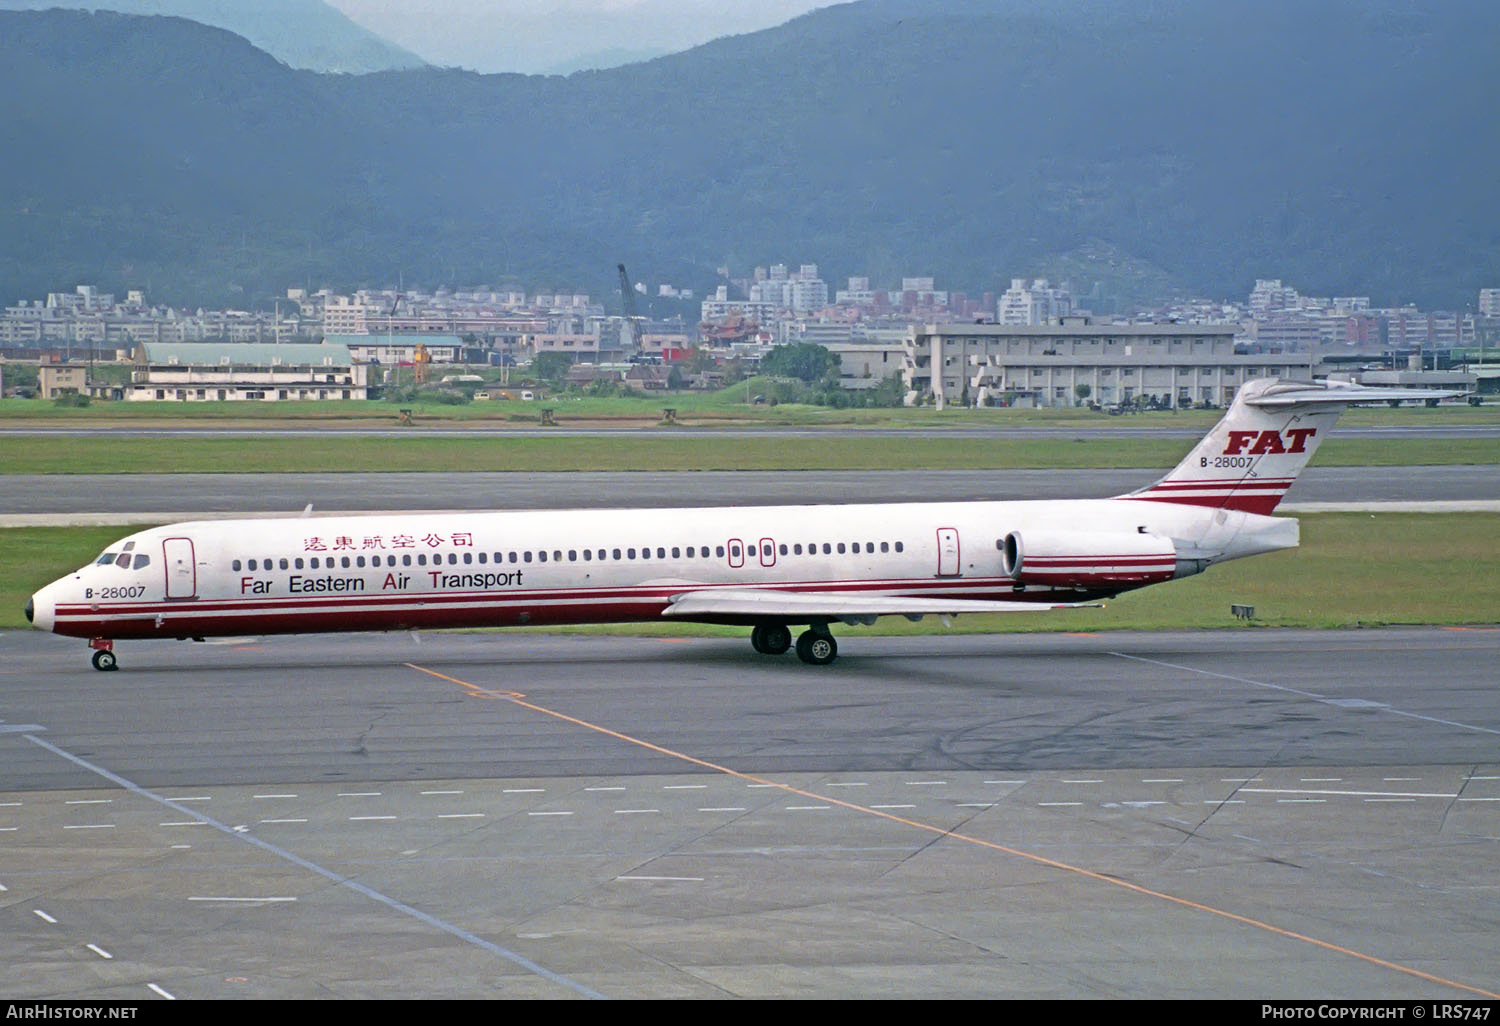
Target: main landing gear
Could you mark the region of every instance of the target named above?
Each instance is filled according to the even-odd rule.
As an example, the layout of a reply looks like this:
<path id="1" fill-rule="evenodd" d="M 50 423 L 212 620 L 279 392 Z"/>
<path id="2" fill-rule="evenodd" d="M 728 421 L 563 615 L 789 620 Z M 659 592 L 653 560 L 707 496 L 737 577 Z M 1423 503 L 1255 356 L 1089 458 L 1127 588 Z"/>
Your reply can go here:
<path id="1" fill-rule="evenodd" d="M 90 640 L 90 646 L 94 651 L 92 658 L 92 664 L 97 671 L 113 671 L 117 669 L 117 660 L 112 650 L 112 640 L 108 639 L 95 638 Z"/>
<path id="2" fill-rule="evenodd" d="M 826 665 L 834 661 L 837 655 L 837 644 L 825 624 L 815 624 L 799 636 L 796 642 L 796 653 L 803 662 L 813 665 Z M 769 655 L 779 655 L 785 653 L 793 644 L 790 629 L 782 623 L 758 624 L 752 629 L 751 644 L 757 652 Z"/>

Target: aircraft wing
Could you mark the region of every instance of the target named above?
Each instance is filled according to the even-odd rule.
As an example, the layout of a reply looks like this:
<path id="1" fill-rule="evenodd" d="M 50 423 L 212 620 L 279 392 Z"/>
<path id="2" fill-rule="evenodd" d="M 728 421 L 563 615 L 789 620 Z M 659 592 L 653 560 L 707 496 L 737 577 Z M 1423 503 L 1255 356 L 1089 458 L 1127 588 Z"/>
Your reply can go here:
<path id="1" fill-rule="evenodd" d="M 824 618 L 855 622 L 867 622 L 880 615 L 903 615 L 914 618 L 924 615 L 952 615 L 967 613 L 1037 612 L 1061 608 L 1098 607 L 1099 603 L 1058 603 L 911 597 L 760 589 L 706 589 L 677 594 L 661 615 L 668 617 L 687 618 L 710 616 L 758 617 L 796 622 Z"/>

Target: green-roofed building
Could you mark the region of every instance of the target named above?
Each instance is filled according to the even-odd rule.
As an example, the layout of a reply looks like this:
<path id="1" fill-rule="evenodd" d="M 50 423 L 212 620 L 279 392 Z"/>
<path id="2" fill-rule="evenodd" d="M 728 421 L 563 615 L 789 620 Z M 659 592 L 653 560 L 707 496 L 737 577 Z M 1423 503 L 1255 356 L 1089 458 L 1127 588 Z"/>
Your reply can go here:
<path id="1" fill-rule="evenodd" d="M 353 359 L 347 346 L 334 344 L 199 343 L 142 343 L 135 345 L 132 382 L 125 395 L 128 401 L 318 401 L 368 398 L 367 368 Z"/>

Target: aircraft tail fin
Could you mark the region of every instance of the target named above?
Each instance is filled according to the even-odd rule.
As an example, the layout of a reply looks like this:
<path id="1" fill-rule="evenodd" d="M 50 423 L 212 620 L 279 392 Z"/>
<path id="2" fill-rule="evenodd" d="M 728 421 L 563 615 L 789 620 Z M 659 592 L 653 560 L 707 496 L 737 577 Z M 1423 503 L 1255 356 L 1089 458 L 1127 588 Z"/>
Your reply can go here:
<path id="1" fill-rule="evenodd" d="M 1460 393 L 1409 389 L 1369 388 L 1342 382 L 1314 383 L 1261 378 L 1244 384 L 1222 419 L 1174 470 L 1152 485 L 1119 498 L 1191 505 L 1266 515 L 1272 513 L 1349 403 L 1442 398 Z"/>

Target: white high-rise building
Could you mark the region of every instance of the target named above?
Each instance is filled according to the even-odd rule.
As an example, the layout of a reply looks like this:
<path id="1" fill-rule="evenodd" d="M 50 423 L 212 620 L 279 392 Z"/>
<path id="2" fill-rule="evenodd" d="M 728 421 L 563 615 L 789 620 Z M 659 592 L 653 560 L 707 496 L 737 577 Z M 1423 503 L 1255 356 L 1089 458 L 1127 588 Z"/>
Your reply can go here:
<path id="1" fill-rule="evenodd" d="M 1055 322 L 1058 318 L 1070 315 L 1074 309 L 1074 298 L 1067 288 L 1050 286 L 1046 279 L 1030 279 L 1018 278 L 1012 279 L 1010 288 L 1000 297 L 997 306 L 997 323 L 1012 325 L 1041 325 Z"/>
<path id="2" fill-rule="evenodd" d="M 1479 315 L 1483 317 L 1500 318 L 1500 288 L 1479 289 L 1478 310 Z"/>

